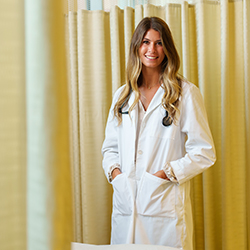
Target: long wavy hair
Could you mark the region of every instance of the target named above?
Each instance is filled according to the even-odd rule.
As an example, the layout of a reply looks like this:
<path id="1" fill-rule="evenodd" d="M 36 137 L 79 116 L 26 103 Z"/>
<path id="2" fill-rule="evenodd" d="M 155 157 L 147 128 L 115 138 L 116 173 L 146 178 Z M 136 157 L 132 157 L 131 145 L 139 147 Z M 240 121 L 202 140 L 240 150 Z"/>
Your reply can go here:
<path id="1" fill-rule="evenodd" d="M 159 81 L 164 89 L 165 91 L 162 100 L 162 106 L 167 110 L 169 115 L 174 122 L 176 121 L 176 113 L 179 112 L 178 106 L 181 93 L 181 81 L 182 77 L 178 73 L 180 65 L 180 59 L 176 48 L 174 42 L 171 32 L 167 24 L 161 19 L 157 17 L 144 17 L 141 21 L 136 28 L 132 37 L 130 47 L 129 55 L 127 64 L 126 79 L 126 83 L 124 88 L 120 95 L 120 96 L 114 107 L 114 114 L 117 119 L 120 126 L 122 119 L 122 115 L 119 111 L 124 103 L 126 104 L 132 91 L 133 91 L 135 95 L 135 99 L 133 103 L 129 109 L 129 114 L 138 102 L 140 97 L 140 93 L 139 88 L 141 83 L 140 79 L 141 79 L 142 64 L 139 55 L 139 49 L 142 43 L 144 37 L 146 33 L 149 29 L 153 29 L 159 32 L 160 35 L 164 53 L 165 53 L 165 57 L 161 65 L 161 72 Z"/>

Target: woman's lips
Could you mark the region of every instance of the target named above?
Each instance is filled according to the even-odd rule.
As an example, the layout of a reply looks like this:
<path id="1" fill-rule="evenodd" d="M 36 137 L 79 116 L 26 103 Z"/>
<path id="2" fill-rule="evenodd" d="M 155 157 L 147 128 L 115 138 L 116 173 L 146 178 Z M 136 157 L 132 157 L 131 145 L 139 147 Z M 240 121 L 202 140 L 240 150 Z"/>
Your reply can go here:
<path id="1" fill-rule="evenodd" d="M 145 55 L 145 57 L 151 60 L 157 59 L 159 57 L 155 56 Z"/>

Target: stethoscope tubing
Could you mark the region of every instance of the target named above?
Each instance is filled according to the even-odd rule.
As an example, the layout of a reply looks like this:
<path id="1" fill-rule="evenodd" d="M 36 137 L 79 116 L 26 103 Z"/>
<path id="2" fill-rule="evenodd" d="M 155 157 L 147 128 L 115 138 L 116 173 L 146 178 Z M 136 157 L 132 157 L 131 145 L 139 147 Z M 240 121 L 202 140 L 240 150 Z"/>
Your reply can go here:
<path id="1" fill-rule="evenodd" d="M 165 117 L 163 117 L 162 121 L 162 125 L 166 127 L 171 125 L 172 123 L 172 119 L 169 115 L 167 110 L 166 109 L 166 113 Z M 129 94 L 125 101 L 122 103 L 121 107 L 120 107 L 118 112 L 122 114 L 129 114 L 129 111 L 122 111 L 122 110 L 124 106 L 127 102 L 130 97 L 131 93 L 132 93 L 132 89 L 131 89 Z"/>

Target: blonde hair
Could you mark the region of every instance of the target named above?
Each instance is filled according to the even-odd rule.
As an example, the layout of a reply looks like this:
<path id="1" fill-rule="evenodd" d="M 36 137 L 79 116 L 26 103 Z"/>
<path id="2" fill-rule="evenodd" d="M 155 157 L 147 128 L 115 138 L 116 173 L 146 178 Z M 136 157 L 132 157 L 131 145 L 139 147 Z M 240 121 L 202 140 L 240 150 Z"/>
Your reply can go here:
<path id="1" fill-rule="evenodd" d="M 119 111 L 124 103 L 127 104 L 131 91 L 134 91 L 135 99 L 133 103 L 129 109 L 129 114 L 138 102 L 140 97 L 139 85 L 141 76 L 142 64 L 140 60 L 139 53 L 139 49 L 146 33 L 149 29 L 153 29 L 159 32 L 165 56 L 161 66 L 161 73 L 159 81 L 164 89 L 165 93 L 162 99 L 162 106 L 167 110 L 169 115 L 174 122 L 176 119 L 176 112 L 179 112 L 178 108 L 179 100 L 181 93 L 181 81 L 182 77 L 178 73 L 180 65 L 180 61 L 178 53 L 176 49 L 172 35 L 170 30 L 167 24 L 161 19 L 157 17 L 146 17 L 139 23 L 135 30 L 131 40 L 129 55 L 127 64 L 126 79 L 126 83 L 124 88 L 120 95 L 120 96 L 114 107 L 114 114 L 117 118 L 120 126 L 122 119 L 122 115 Z"/>

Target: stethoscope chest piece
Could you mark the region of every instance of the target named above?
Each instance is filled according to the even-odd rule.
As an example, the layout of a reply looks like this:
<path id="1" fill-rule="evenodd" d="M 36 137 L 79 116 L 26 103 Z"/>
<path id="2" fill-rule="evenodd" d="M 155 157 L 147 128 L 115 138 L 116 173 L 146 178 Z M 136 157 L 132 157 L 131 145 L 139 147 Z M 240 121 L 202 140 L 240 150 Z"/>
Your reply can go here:
<path id="1" fill-rule="evenodd" d="M 162 122 L 163 126 L 170 126 L 172 124 L 172 120 L 170 116 L 168 115 L 168 111 L 166 111 L 166 115 L 163 119 Z"/>

